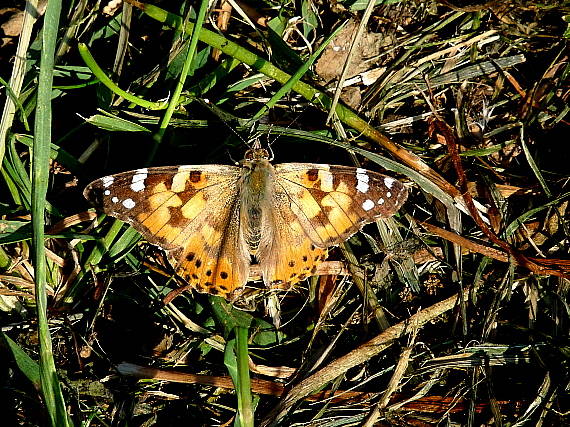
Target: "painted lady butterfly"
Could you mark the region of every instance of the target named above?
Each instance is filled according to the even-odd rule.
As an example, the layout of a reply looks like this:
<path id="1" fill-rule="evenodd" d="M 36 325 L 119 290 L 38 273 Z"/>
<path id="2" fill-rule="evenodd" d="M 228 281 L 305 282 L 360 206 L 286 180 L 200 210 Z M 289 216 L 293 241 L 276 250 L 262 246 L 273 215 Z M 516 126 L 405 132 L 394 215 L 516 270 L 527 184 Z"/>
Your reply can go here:
<path id="1" fill-rule="evenodd" d="M 256 145 L 248 151 L 239 166 L 211 165 L 152 167 L 103 177 L 89 184 L 84 191 L 85 197 L 110 215 L 130 224 L 150 242 L 165 249 L 177 273 L 195 290 L 234 299 L 247 282 L 251 263 L 258 263 L 266 286 L 285 289 L 315 273 L 317 266 L 326 259 L 327 248 L 340 244 L 367 224 L 379 218 L 392 216 L 407 199 L 407 191 L 402 183 L 388 176 L 359 168 L 323 164 L 297 163 L 271 164 L 268 151 Z"/>

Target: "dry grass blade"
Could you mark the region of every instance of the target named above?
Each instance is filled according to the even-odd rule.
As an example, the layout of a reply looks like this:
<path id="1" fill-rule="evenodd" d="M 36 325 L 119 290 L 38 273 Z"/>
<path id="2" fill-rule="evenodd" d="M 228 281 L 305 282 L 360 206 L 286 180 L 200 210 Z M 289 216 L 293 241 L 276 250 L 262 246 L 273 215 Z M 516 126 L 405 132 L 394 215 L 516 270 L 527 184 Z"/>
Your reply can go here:
<path id="1" fill-rule="evenodd" d="M 368 417 L 362 427 L 370 427 L 374 426 L 381 412 L 388 404 L 391 397 L 398 387 L 408 367 L 412 351 L 412 347 L 408 347 L 403 350 L 400 356 L 398 363 L 391 378 L 386 391 L 383 394 L 378 403 Z"/>
<path id="2" fill-rule="evenodd" d="M 536 258 L 528 257 L 518 251 L 499 238 L 485 223 L 482 219 L 479 212 L 476 207 L 470 194 L 467 190 L 467 181 L 458 152 L 455 138 L 448 126 L 440 120 L 435 119 L 434 123 L 438 130 L 444 137 L 450 152 L 451 158 L 459 178 L 460 184 L 464 191 L 464 199 L 470 214 L 473 219 L 488 238 L 515 259 L 517 263 L 527 268 L 534 273 L 542 275 L 553 275 L 565 278 L 570 280 L 570 260 L 540 260 Z"/>
<path id="3" fill-rule="evenodd" d="M 405 321 L 390 327 L 371 340 L 332 362 L 296 385 L 282 398 L 280 402 L 262 422 L 260 426 L 269 426 L 284 417 L 293 405 L 303 398 L 352 368 L 369 360 L 380 353 L 393 344 L 395 340 L 407 333 L 419 328 L 423 325 L 455 307 L 459 300 L 459 295 L 455 295 L 415 314 Z M 466 289 L 462 294 L 462 298 L 467 298 L 470 290 Z"/>

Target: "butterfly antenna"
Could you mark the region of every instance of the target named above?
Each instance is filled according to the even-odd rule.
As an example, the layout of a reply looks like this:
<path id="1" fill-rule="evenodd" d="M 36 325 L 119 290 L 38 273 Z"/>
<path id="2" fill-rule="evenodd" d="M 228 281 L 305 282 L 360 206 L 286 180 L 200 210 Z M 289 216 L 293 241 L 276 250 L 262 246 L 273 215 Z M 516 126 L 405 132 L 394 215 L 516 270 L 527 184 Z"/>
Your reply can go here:
<path id="1" fill-rule="evenodd" d="M 269 159 L 267 160 L 272 161 L 273 161 L 274 157 L 274 152 L 272 146 L 273 142 L 275 142 L 275 140 L 273 141 L 268 141 L 268 145 Z"/>
<path id="2" fill-rule="evenodd" d="M 259 122 L 254 122 L 251 126 L 250 131 L 249 142 L 251 143 L 251 147 L 249 148 L 256 149 L 262 148 L 261 147 L 261 141 L 260 143 L 261 132 L 258 130 Z"/>
<path id="3" fill-rule="evenodd" d="M 272 139 L 270 139 L 270 137 L 272 125 L 270 125 L 270 131 L 269 129 L 267 140 L 268 138 L 268 148 L 272 156 L 273 156 L 272 146 L 282 135 L 276 134 L 276 136 Z M 284 129 L 288 130 L 292 128 L 292 127 L 298 120 L 301 116 L 303 112 L 300 112 Z"/>
<path id="4" fill-rule="evenodd" d="M 218 117 L 222 122 L 243 144 L 249 148 L 251 148 L 249 141 L 249 139 L 247 140 L 239 133 L 231 123 L 233 119 L 237 124 L 241 126 L 245 121 L 245 126 L 249 126 L 250 121 L 246 121 L 238 117 L 226 112 L 220 108 L 213 104 L 207 99 L 198 100 L 199 102 L 211 111 L 214 115 Z"/>

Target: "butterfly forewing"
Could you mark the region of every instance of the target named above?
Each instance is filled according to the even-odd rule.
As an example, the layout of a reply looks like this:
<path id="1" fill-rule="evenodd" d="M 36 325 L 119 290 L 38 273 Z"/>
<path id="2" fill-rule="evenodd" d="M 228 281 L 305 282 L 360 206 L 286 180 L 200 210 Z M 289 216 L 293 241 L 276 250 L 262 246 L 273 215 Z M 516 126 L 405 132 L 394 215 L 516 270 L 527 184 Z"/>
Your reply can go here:
<path id="1" fill-rule="evenodd" d="M 340 244 L 367 224 L 379 218 L 391 216 L 400 208 L 407 198 L 407 191 L 401 182 L 382 174 L 359 168 L 321 164 L 288 163 L 276 166 L 277 177 L 276 181 L 276 193 L 282 193 L 281 199 L 287 198 L 292 210 L 306 234 L 317 247 L 324 248 Z"/>

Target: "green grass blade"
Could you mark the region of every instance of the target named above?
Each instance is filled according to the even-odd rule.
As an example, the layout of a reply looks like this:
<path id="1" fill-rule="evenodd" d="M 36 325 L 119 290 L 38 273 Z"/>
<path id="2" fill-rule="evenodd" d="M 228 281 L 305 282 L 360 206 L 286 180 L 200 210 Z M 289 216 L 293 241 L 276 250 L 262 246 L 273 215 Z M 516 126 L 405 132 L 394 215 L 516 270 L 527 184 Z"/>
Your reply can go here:
<path id="1" fill-rule="evenodd" d="M 13 357 L 16 364 L 20 370 L 33 384 L 36 388 L 40 389 L 40 373 L 38 364 L 15 342 L 8 336 L 3 331 L 0 335 L 0 339 L 4 341 L 4 345 L 8 348 Z"/>
<path id="2" fill-rule="evenodd" d="M 316 51 L 311 54 L 307 60 L 289 79 L 253 117 L 252 121 L 258 120 L 270 109 L 275 106 L 280 99 L 292 90 L 293 86 L 303 77 L 323 51 L 329 44 L 345 26 L 346 22 L 342 25 L 341 25 L 331 34 L 327 38 L 319 47 Z"/>
<path id="3" fill-rule="evenodd" d="M 97 266 L 105 254 L 108 253 L 114 242 L 120 234 L 124 224 L 122 221 L 115 219 L 104 237 L 98 241 L 86 258 L 84 264 L 88 268 L 91 266 Z M 74 286 L 69 290 L 64 299 L 64 304 L 70 304 L 74 302 L 76 294 L 78 291 L 78 287 L 87 270 L 88 269 L 80 271 Z M 131 232 L 136 233 L 134 229 Z"/>
<path id="4" fill-rule="evenodd" d="M 37 308 L 39 345 L 41 389 L 51 426 L 65 426 L 69 425 L 65 404 L 55 367 L 52 351 L 51 337 L 48 326 L 47 313 L 46 280 L 47 266 L 44 243 L 44 220 L 47 190 L 49 179 L 49 163 L 52 121 L 51 103 L 54 60 L 54 55 L 61 9 L 61 0 L 51 0 L 47 5 L 41 37 L 42 41 L 41 59 L 38 82 L 37 104 L 34 131 L 34 139 L 32 173 L 32 190 L 31 211 L 33 231 L 32 246 L 32 256 L 34 268 L 35 291 Z"/>
<path id="5" fill-rule="evenodd" d="M 97 79 L 114 93 L 137 105 L 150 110 L 160 110 L 166 108 L 166 103 L 162 102 L 153 102 L 144 100 L 129 93 L 118 87 L 105 73 L 97 63 L 91 54 L 86 44 L 82 43 L 78 43 L 78 50 L 84 62 L 91 70 Z"/>
<path id="6" fill-rule="evenodd" d="M 505 229 L 503 234 L 506 238 L 511 237 L 516 230 L 523 224 L 530 219 L 537 213 L 543 210 L 552 206 L 555 206 L 560 203 L 565 199 L 570 197 L 570 192 L 567 192 L 552 200 L 538 207 L 529 210 L 519 216 L 508 225 Z"/>
<path id="7" fill-rule="evenodd" d="M 203 95 L 217 84 L 241 63 L 239 61 L 233 58 L 226 58 L 216 68 L 195 85 L 188 90 L 188 94 L 190 98 L 197 96 Z"/>
<path id="8" fill-rule="evenodd" d="M 50 144 L 51 148 L 50 158 L 62 164 L 67 168 L 74 172 L 81 171 L 84 166 L 72 155 L 62 148 L 55 143 Z M 23 134 L 16 134 L 14 139 L 18 142 L 23 144 L 32 149 L 33 145 L 33 139 L 31 136 Z"/>
<path id="9" fill-rule="evenodd" d="M 112 132 L 150 132 L 150 130 L 134 122 L 118 117 L 108 114 L 105 115 L 97 114 L 86 118 L 86 122 L 91 124 L 99 128 Z"/>
<path id="10" fill-rule="evenodd" d="M 164 135 L 176 108 L 177 108 L 184 85 L 189 74 L 194 74 L 191 70 L 196 53 L 196 49 L 209 4 L 208 0 L 201 0 L 200 7 L 195 25 L 193 25 L 190 42 L 185 60 L 178 81 L 168 105 L 159 125 L 159 128 L 154 137 L 155 144 L 148 158 L 147 164 L 151 163 L 153 158 Z"/>
<path id="11" fill-rule="evenodd" d="M 521 135 L 520 142 L 524 153 L 528 163 L 530 167 L 540 184 L 547 197 L 552 198 L 552 193 L 549 188 L 538 166 L 534 160 L 531 154 L 525 141 L 524 132 L 524 127 L 521 127 Z"/>
<path id="12" fill-rule="evenodd" d="M 211 297 L 210 300 L 214 315 L 217 321 L 224 330 L 224 336 L 227 337 L 233 332 L 235 337 L 228 340 L 225 349 L 224 362 L 233 381 L 236 391 L 238 402 L 238 412 L 235 425 L 242 427 L 253 427 L 253 403 L 251 393 L 251 383 L 249 371 L 248 338 L 248 334 L 253 318 L 250 314 L 236 309 L 220 297 Z"/>
<path id="13" fill-rule="evenodd" d="M 108 256 L 116 262 L 122 257 L 129 253 L 141 238 L 141 236 L 138 231 L 131 227 L 129 227 L 121 234 L 119 236 L 109 249 Z"/>
<path id="14" fill-rule="evenodd" d="M 86 260 L 85 265 L 97 265 L 101 260 L 104 254 L 109 251 L 113 242 L 117 237 L 121 231 L 122 227 L 124 223 L 122 221 L 114 219 L 109 230 L 105 236 L 93 250 L 89 255 Z"/>
<path id="15" fill-rule="evenodd" d="M 26 171 L 23 176 L 21 175 L 19 165 L 20 160 L 13 148 L 13 144 L 11 142 L 8 146 L 8 151 L 3 160 L 2 169 L 1 167 L 2 174 L 11 196 L 16 205 L 23 206 L 28 210 L 31 208 L 31 185 L 29 177 Z"/>
<path id="16" fill-rule="evenodd" d="M 253 427 L 253 412 L 251 390 L 251 384 L 249 371 L 248 340 L 248 328 L 241 327 L 237 327 L 235 331 L 236 337 L 237 374 L 239 386 L 240 385 L 237 397 L 238 399 L 238 417 L 241 427 Z"/>
<path id="17" fill-rule="evenodd" d="M 237 427 L 253 427 L 253 408 L 251 392 L 251 382 L 249 373 L 248 338 L 248 328 L 237 326 L 234 328 L 235 338 L 229 340 L 226 344 L 224 355 L 224 362 L 229 372 L 235 387 L 238 403 L 238 410 L 234 425 Z"/>

